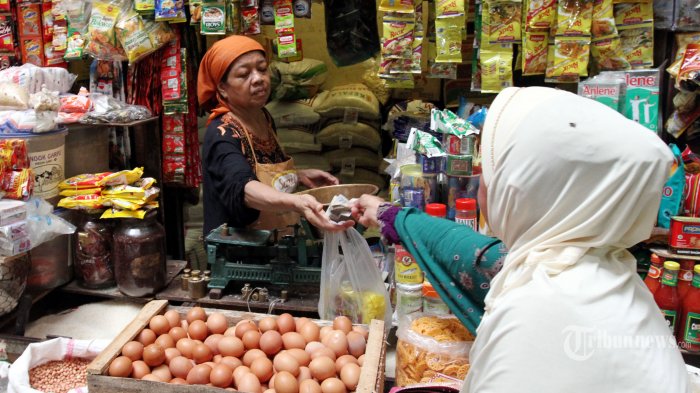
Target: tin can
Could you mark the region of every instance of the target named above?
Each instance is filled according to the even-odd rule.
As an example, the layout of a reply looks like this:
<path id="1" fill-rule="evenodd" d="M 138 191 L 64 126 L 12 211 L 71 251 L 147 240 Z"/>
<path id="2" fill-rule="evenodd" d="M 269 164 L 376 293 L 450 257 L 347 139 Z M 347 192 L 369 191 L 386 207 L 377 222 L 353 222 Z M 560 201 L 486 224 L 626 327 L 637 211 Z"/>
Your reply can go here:
<path id="1" fill-rule="evenodd" d="M 422 284 L 396 284 L 396 308 L 399 319 L 404 316 L 417 312 L 421 312 L 423 307 Z"/>
<path id="2" fill-rule="evenodd" d="M 446 190 L 444 190 L 445 200 L 444 202 L 447 206 L 447 218 L 453 220 L 454 220 L 456 212 L 456 199 L 469 198 L 475 199 L 477 198 L 480 176 L 447 176 L 447 181 Z"/>
<path id="3" fill-rule="evenodd" d="M 675 216 L 671 218 L 669 244 L 672 252 L 682 255 L 700 255 L 700 218 Z"/>
<path id="4" fill-rule="evenodd" d="M 474 155 L 475 153 L 476 137 L 473 135 L 469 135 L 461 138 L 457 136 L 450 134 L 444 134 L 443 139 L 443 145 L 447 153 L 451 155 Z"/>
<path id="5" fill-rule="evenodd" d="M 445 173 L 449 176 L 472 176 L 472 155 L 447 155 L 447 164 Z"/>
<path id="6" fill-rule="evenodd" d="M 395 263 L 394 267 L 395 275 L 395 282 L 398 284 L 421 284 L 423 281 L 423 273 L 413 256 L 401 245 L 395 245 L 395 257 L 394 259 Z"/>

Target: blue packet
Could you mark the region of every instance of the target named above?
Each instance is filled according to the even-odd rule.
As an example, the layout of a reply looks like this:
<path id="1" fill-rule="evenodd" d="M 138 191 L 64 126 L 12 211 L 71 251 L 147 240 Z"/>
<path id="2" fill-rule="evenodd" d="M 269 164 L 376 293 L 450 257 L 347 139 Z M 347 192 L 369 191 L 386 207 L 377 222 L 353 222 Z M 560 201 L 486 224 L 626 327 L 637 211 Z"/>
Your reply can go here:
<path id="1" fill-rule="evenodd" d="M 684 201 L 685 177 L 685 173 L 682 156 L 678 147 L 674 144 L 670 144 L 669 146 L 674 156 L 674 163 L 672 167 L 671 174 L 664 186 L 662 197 L 657 219 L 657 226 L 666 229 L 670 228 L 670 223 L 671 217 L 679 215 Z"/>
<path id="2" fill-rule="evenodd" d="M 485 121 L 488 110 L 487 111 L 486 107 L 482 107 L 467 118 L 467 121 L 480 130 L 482 129 Z"/>

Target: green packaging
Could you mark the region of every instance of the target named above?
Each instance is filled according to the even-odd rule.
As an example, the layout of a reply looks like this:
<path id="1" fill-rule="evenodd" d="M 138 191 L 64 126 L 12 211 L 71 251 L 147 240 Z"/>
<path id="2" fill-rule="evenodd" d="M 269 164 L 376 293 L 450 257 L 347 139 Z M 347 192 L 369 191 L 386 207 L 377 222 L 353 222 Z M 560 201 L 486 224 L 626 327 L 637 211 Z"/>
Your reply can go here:
<path id="1" fill-rule="evenodd" d="M 419 130 L 415 128 L 412 128 L 407 139 L 407 146 L 418 153 L 429 158 L 445 156 L 446 154 L 437 138 L 430 134 Z"/>
<path id="2" fill-rule="evenodd" d="M 623 104 L 624 108 L 622 113 L 628 118 L 642 125 L 655 132 L 659 132 L 661 128 L 660 125 L 659 107 L 660 103 L 660 89 L 661 77 L 660 70 L 664 68 L 663 66 L 657 69 L 649 70 L 636 70 L 604 72 L 599 75 L 603 78 L 621 78 L 625 81 L 626 89 Z"/>
<path id="3" fill-rule="evenodd" d="M 201 30 L 201 34 L 206 35 L 224 35 L 226 32 L 226 8 L 224 3 L 202 3 Z"/>

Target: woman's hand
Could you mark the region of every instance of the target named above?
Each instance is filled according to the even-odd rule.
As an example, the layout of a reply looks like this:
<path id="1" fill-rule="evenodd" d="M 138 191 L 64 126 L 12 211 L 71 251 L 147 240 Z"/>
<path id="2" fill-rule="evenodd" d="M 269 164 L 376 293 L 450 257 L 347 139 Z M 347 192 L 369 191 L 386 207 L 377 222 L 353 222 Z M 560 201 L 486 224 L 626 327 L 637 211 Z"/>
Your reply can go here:
<path id="1" fill-rule="evenodd" d="M 297 170 L 297 175 L 300 182 L 305 186 L 309 188 L 316 188 L 324 186 L 336 185 L 340 183 L 337 178 L 326 172 L 316 169 L 303 169 L 301 170 Z"/>
<path id="2" fill-rule="evenodd" d="M 316 227 L 326 231 L 337 232 L 343 231 L 355 225 L 354 221 L 345 221 L 340 223 L 336 223 L 330 220 L 326 215 L 323 209 L 323 205 L 312 196 L 307 194 L 305 195 L 295 195 L 295 210 L 306 218 L 307 221 Z"/>
<path id="3" fill-rule="evenodd" d="M 379 226 L 377 212 L 380 205 L 385 202 L 383 199 L 372 195 L 365 194 L 358 198 L 352 208 L 352 216 L 362 225 L 366 227 Z"/>

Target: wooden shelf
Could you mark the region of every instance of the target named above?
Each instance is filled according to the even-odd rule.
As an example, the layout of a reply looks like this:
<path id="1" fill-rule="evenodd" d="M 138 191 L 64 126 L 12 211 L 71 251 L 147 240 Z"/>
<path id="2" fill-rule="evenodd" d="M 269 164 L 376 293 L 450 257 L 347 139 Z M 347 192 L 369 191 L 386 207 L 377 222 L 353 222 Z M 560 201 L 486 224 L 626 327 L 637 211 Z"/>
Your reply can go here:
<path id="1" fill-rule="evenodd" d="M 89 124 L 77 122 L 75 123 L 66 124 L 69 128 L 74 127 L 98 127 L 96 126 L 103 127 L 132 127 L 156 121 L 159 118 L 156 116 L 148 118 L 127 123 L 91 123 Z"/>
<path id="2" fill-rule="evenodd" d="M 668 259 L 683 260 L 681 259 L 688 260 L 693 260 L 700 261 L 700 256 L 676 254 L 671 252 L 667 249 L 661 248 L 650 248 L 650 251 L 656 254 L 661 257 Z"/>

